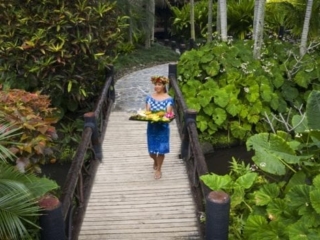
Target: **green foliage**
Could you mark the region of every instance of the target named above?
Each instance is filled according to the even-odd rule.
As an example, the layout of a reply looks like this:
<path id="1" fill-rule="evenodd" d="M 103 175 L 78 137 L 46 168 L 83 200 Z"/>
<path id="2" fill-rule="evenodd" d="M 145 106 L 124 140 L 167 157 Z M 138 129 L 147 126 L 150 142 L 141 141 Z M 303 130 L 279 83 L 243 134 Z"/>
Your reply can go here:
<path id="1" fill-rule="evenodd" d="M 17 158 L 17 163 L 24 172 L 24 167 L 30 167 L 37 163 L 42 162 L 47 158 L 52 158 L 52 152 L 50 144 L 57 136 L 55 128 L 52 124 L 58 121 L 55 115 L 55 109 L 50 107 L 50 101 L 48 96 L 37 93 L 29 93 L 23 90 L 13 89 L 14 90 L 0 91 L 0 110 L 3 114 L 3 118 L 11 125 L 11 131 L 16 131 L 13 129 L 19 129 L 17 130 L 20 134 L 8 135 L 6 142 L 2 142 L 4 147 L 9 148 L 12 153 L 14 153 Z M 15 142 L 19 144 L 11 144 Z"/>
<path id="2" fill-rule="evenodd" d="M 20 143 L 11 141 L 11 139 L 12 139 L 18 135 L 22 134 L 18 132 L 20 129 L 14 127 L 14 124 L 10 124 L 6 121 L 4 119 L 5 114 L 1 112 L 0 113 L 0 160 L 4 161 L 5 162 L 9 159 L 10 161 L 14 161 L 15 157 L 15 156 L 6 146 L 11 145 L 9 146 L 14 145 L 14 146 L 19 145 L 19 144 Z"/>
<path id="3" fill-rule="evenodd" d="M 39 178 L 32 174 L 23 174 L 19 172 L 13 167 L 8 164 L 0 163 L 0 239 L 20 240 L 21 239 L 38 239 L 38 234 L 40 229 L 37 224 L 37 220 L 39 216 L 39 207 L 37 204 L 37 200 L 42 196 L 48 192 L 58 188 L 58 185 L 54 182 L 45 178 Z"/>
<path id="4" fill-rule="evenodd" d="M 67 1 L 45 0 L 27 1 L 23 4 L 17 0 L 1 3 L 0 8 L 1 37 L 0 44 L 0 64 L 1 82 L 10 87 L 24 89 L 28 91 L 40 91 L 44 94 L 50 95 L 53 104 L 68 110 L 74 111 L 96 96 L 97 91 L 104 84 L 104 77 L 105 67 L 112 62 L 116 55 L 115 51 L 117 43 L 121 43 L 121 29 L 124 25 L 124 18 L 118 16 L 114 8 L 114 4 L 109 1 L 89 1 L 85 0 L 73 1 Z"/>
<path id="5" fill-rule="evenodd" d="M 176 52 L 171 50 L 171 48 L 162 45 L 158 43 L 155 43 L 148 49 L 142 47 L 138 47 L 133 51 L 127 54 L 123 54 L 118 56 L 115 60 L 114 65 L 115 70 L 118 74 L 126 71 L 130 69 L 142 67 L 150 65 L 165 63 L 173 61 L 179 61 L 179 56 Z"/>
<path id="6" fill-rule="evenodd" d="M 292 124 L 285 122 L 282 123 L 286 125 L 286 129 L 296 129 L 294 137 L 281 131 L 277 131 L 276 133 L 260 133 L 249 138 L 247 142 L 247 150 L 251 149 L 255 151 L 255 155 L 252 159 L 261 170 L 276 175 L 287 175 L 289 170 L 295 173 L 302 167 L 307 175 L 314 175 L 318 171 L 314 169 L 320 167 L 320 162 L 318 158 L 318 146 L 320 146 L 320 127 L 318 119 L 320 115 L 320 110 L 319 105 L 320 95 L 320 91 L 312 91 L 309 96 L 307 103 L 305 115 L 296 115 L 287 119 L 292 119 Z"/>
<path id="7" fill-rule="evenodd" d="M 171 9 L 173 13 L 174 17 L 171 30 L 171 34 L 176 38 L 182 40 L 189 39 L 191 30 L 190 29 L 190 4 L 188 3 L 182 6 L 181 8 L 173 6 Z M 206 33 L 208 18 L 208 2 L 203 0 L 195 2 L 194 11 L 195 29 L 195 33 L 197 37 L 206 35 Z M 216 7 L 214 7 L 213 10 L 214 11 L 213 16 L 216 16 Z"/>
<path id="8" fill-rule="evenodd" d="M 84 122 L 81 118 L 76 118 L 75 120 L 64 118 L 65 122 L 60 121 L 57 127 L 57 131 L 59 136 L 59 138 L 56 142 L 60 147 L 58 148 L 62 149 L 57 154 L 57 158 L 59 159 L 59 163 L 65 161 L 70 162 L 73 158 L 75 154 L 81 139 L 84 126 Z"/>
<path id="9" fill-rule="evenodd" d="M 235 37 L 233 38 L 244 39 L 248 37 L 248 36 L 252 31 L 254 7 L 254 0 L 246 0 L 236 1 L 232 0 L 234 1 L 228 1 L 227 13 L 228 19 L 228 35 L 233 36 Z"/>
<path id="10" fill-rule="evenodd" d="M 253 160 L 256 164 L 250 168 L 237 163 L 233 160 L 231 172 L 227 175 L 221 176 L 214 174 L 203 175 L 199 178 L 212 190 L 225 190 L 231 197 L 231 212 L 230 239 L 247 239 L 251 240 L 266 239 L 281 239 L 285 240 L 298 239 L 317 239 L 320 233 L 320 207 L 319 203 L 320 191 L 320 176 L 319 172 L 320 162 L 319 156 L 320 136 L 320 127 L 317 121 L 320 113 L 319 103 L 320 91 L 312 91 L 309 95 L 305 114 L 289 116 L 288 120 L 292 119 L 292 123 L 285 122 L 281 116 L 276 119 L 284 124 L 287 129 L 297 129 L 292 135 L 282 131 L 274 133 L 260 133 L 249 138 L 247 142 L 248 150 L 253 149 L 255 153 Z M 244 225 L 238 225 L 241 220 Z"/>
<path id="11" fill-rule="evenodd" d="M 213 42 L 202 47 L 184 53 L 179 60 L 178 66 L 180 87 L 184 96 L 188 107 L 198 111 L 197 120 L 197 126 L 201 133 L 201 139 L 207 139 L 214 138 L 214 134 L 218 132 L 224 132 L 237 139 L 244 141 L 254 133 L 269 130 L 268 126 L 263 120 L 265 114 L 276 113 L 286 113 L 290 106 L 298 107 L 306 102 L 306 93 L 319 84 L 318 69 L 319 55 L 313 52 L 301 59 L 296 57 L 298 52 L 294 45 L 272 39 L 263 47 L 261 59 L 255 61 L 252 56 L 252 41 L 239 41 L 227 43 Z"/>
<path id="12" fill-rule="evenodd" d="M 307 2 L 302 0 L 298 0 L 294 1 L 287 1 L 285 5 L 286 5 L 286 12 L 290 12 L 286 15 L 288 15 L 287 20 L 287 26 L 286 28 L 291 30 L 291 34 L 295 36 L 300 37 L 302 32 L 304 19 L 306 10 Z M 313 1 L 312 11 L 311 16 L 309 27 L 309 39 L 319 39 L 319 29 L 320 24 L 318 20 L 319 19 L 320 9 L 320 2 L 318 1 Z"/>

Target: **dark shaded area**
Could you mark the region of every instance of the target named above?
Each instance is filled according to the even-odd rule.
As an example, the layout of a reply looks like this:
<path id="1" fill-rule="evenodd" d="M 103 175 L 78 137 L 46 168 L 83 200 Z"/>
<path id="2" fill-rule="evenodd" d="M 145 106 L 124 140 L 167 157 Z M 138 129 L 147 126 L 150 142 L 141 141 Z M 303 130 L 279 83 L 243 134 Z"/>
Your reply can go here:
<path id="1" fill-rule="evenodd" d="M 251 159 L 253 155 L 253 151 L 248 152 L 245 145 L 238 145 L 240 146 L 236 146 L 228 148 L 215 149 L 215 151 L 211 153 L 205 154 L 206 164 L 207 162 L 208 171 L 216 174 L 223 175 L 228 174 L 230 170 L 230 162 L 232 161 L 232 157 L 239 161 L 243 161 L 247 164 L 253 164 L 252 160 Z"/>
<path id="2" fill-rule="evenodd" d="M 51 164 L 46 164 L 42 166 L 41 167 L 42 172 L 41 176 L 46 177 L 57 182 L 57 184 L 61 187 L 64 185 L 71 163 L 55 163 L 53 164 L 49 163 Z"/>

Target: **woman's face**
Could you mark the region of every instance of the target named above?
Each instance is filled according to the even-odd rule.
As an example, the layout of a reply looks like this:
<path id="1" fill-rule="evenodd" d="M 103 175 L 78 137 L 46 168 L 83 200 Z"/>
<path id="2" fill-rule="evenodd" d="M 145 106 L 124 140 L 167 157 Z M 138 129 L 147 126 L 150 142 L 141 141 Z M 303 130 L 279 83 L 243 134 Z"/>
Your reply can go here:
<path id="1" fill-rule="evenodd" d="M 157 82 L 156 84 L 155 82 L 154 88 L 155 92 L 159 93 L 164 92 L 166 91 L 164 91 L 165 85 L 159 82 Z"/>

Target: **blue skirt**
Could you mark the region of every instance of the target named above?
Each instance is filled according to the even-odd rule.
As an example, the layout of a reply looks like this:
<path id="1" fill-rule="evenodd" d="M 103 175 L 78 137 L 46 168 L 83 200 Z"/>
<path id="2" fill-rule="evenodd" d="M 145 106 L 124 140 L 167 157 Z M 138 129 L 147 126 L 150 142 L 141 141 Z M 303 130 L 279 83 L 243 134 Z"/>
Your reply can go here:
<path id="1" fill-rule="evenodd" d="M 149 154 L 164 154 L 169 153 L 170 150 L 169 145 L 169 139 L 170 133 L 169 124 L 167 123 L 152 123 L 148 122 L 147 129 L 147 138 L 148 148 Z"/>

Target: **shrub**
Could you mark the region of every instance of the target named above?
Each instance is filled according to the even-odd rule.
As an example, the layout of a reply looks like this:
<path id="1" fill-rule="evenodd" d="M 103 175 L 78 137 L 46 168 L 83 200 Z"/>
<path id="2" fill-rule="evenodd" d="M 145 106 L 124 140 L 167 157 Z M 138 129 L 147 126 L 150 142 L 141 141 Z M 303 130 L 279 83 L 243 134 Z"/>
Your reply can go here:
<path id="1" fill-rule="evenodd" d="M 203 140 L 210 141 L 218 131 L 226 131 L 235 138 L 245 141 L 252 134 L 269 130 L 269 126 L 265 124 L 264 119 L 265 113 L 283 113 L 285 117 L 289 107 L 294 107 L 293 111 L 305 104 L 309 92 L 313 89 L 317 89 L 319 85 L 318 68 L 320 60 L 319 55 L 311 52 L 300 59 L 297 54 L 297 49 L 293 45 L 275 40 L 270 40 L 262 51 L 261 59 L 255 61 L 252 56 L 252 41 L 240 41 L 232 43 L 213 43 L 184 53 L 181 57 L 178 64 L 180 86 L 188 107 L 198 111 L 197 124 Z"/>
<path id="2" fill-rule="evenodd" d="M 23 4 L 17 0 L 0 3 L 0 20 L 1 26 L 0 33 L 1 37 L 0 46 L 0 64 L 1 82 L 10 87 L 22 89 L 32 92 L 39 91 L 51 97 L 53 105 L 71 111 L 77 110 L 79 106 L 83 107 L 90 102 L 90 99 L 95 97 L 104 82 L 104 75 L 106 66 L 111 63 L 116 56 L 115 49 L 117 44 L 121 42 L 121 30 L 124 18 L 118 17 L 113 3 L 109 1 L 65 0 L 58 1 L 54 0 L 39 0 L 27 1 Z"/>
<path id="3" fill-rule="evenodd" d="M 0 110 L 3 114 L 3 118 L 14 128 L 18 128 L 21 134 L 17 135 L 13 135 L 11 139 L 8 139 L 12 142 L 16 142 L 19 144 L 11 146 L 9 142 L 6 147 L 9 147 L 10 149 L 18 158 L 16 162 L 22 171 L 24 171 L 26 167 L 36 166 L 37 163 L 44 163 L 46 159 L 49 160 L 54 157 L 53 152 L 51 148 L 51 144 L 54 139 L 57 139 L 56 131 L 53 123 L 57 122 L 58 118 L 57 112 L 54 108 L 50 108 L 50 101 L 48 96 L 37 93 L 29 93 L 23 90 L 15 89 L 5 91 L 0 91 Z"/>

